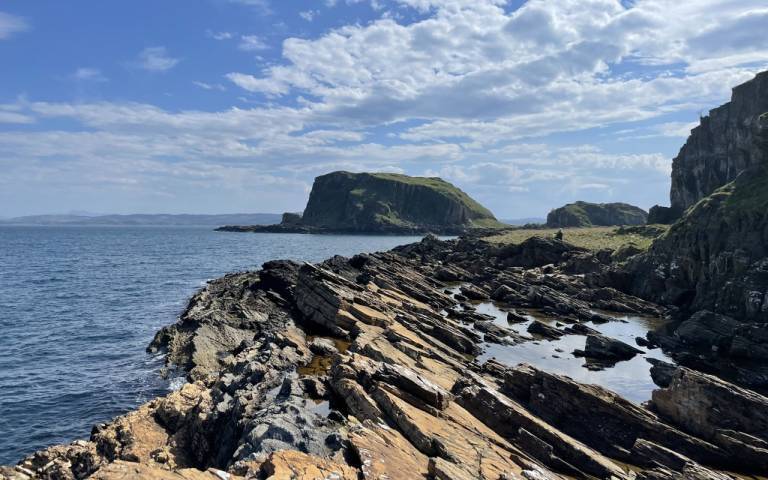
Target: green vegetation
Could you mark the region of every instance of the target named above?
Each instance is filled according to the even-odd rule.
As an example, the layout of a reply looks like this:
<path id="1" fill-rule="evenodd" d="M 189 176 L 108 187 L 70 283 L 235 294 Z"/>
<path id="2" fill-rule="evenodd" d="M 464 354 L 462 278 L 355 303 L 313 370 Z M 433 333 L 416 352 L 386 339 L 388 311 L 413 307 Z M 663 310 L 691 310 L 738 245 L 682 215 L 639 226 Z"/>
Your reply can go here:
<path id="1" fill-rule="evenodd" d="M 631 244 L 642 250 L 647 250 L 655 237 L 642 230 L 611 227 L 592 227 L 588 228 L 569 228 L 563 229 L 564 236 L 563 240 L 574 245 L 594 251 L 608 248 L 616 250 L 620 247 Z M 553 238 L 558 229 L 544 228 L 546 229 L 519 229 L 509 230 L 497 235 L 486 237 L 485 240 L 494 243 L 519 244 L 531 237 L 536 236 L 543 238 Z M 669 227 L 664 225 L 654 225 L 650 231 L 663 232 Z"/>
<path id="2" fill-rule="evenodd" d="M 718 192 L 727 193 L 730 195 L 725 202 L 725 209 L 732 211 L 741 212 L 746 214 L 755 213 L 764 215 L 768 210 L 768 167 L 764 167 L 761 172 L 755 174 L 744 180 L 738 179 L 722 188 Z"/>
<path id="3" fill-rule="evenodd" d="M 504 224 L 497 221 L 491 212 L 458 188 L 440 178 L 417 177 L 388 173 L 355 173 L 340 171 L 316 177 L 302 221 L 303 225 L 326 230 L 364 232 L 368 233 L 381 232 L 391 233 L 419 231 L 458 232 L 473 228 L 506 228 Z"/>
<path id="4" fill-rule="evenodd" d="M 480 204 L 460 189 L 438 177 L 414 177 L 401 174 L 389 173 L 370 173 L 372 177 L 391 181 L 395 181 L 407 184 L 428 187 L 462 204 L 471 211 L 475 212 L 478 216 L 489 217 L 493 217 L 492 212 Z"/>
<path id="5" fill-rule="evenodd" d="M 599 204 L 579 201 L 551 211 L 547 218 L 547 226 L 554 228 L 561 227 L 582 227 L 628 225 L 641 225 L 646 223 L 647 213 L 638 207 L 623 203 L 615 203 Z"/>
<path id="6" fill-rule="evenodd" d="M 684 213 L 683 217 L 665 233 L 664 238 L 670 239 L 682 237 L 693 231 L 706 229 L 710 226 L 731 229 L 737 230 L 742 229 L 747 225 L 763 222 L 768 212 L 768 165 L 744 173 L 735 180 L 721 187 L 708 196 L 701 199 Z M 760 230 L 755 226 L 756 231 Z M 746 242 L 746 238 L 741 239 Z"/>

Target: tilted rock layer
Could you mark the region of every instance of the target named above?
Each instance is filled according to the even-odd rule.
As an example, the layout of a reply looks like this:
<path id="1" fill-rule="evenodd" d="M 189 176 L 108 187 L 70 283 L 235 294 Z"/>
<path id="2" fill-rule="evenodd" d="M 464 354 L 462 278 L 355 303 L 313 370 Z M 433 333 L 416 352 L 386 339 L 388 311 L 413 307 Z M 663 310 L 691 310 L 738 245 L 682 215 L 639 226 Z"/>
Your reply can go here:
<path id="1" fill-rule="evenodd" d="M 596 309 L 657 316 L 663 311 L 658 306 L 610 289 L 590 286 L 583 277 L 564 274 L 562 269 L 589 253 L 554 240 L 532 239 L 522 244 L 501 247 L 470 239 L 441 242 L 432 237 L 390 252 L 331 259 L 317 265 L 270 261 L 260 271 L 234 274 L 212 282 L 193 298 L 178 323 L 160 331 L 150 347 L 167 349 L 169 362 L 189 369 L 189 384 L 93 430 L 90 440 L 50 448 L 25 458 L 17 467 L 0 467 L 0 479 L 148 478 L 155 479 L 256 479 L 473 480 L 591 478 L 618 479 L 728 478 L 720 469 L 759 473 L 765 464 L 766 398 L 709 376 L 673 366 L 657 365 L 666 388 L 653 396 L 654 409 L 636 405 L 600 387 L 587 385 L 525 365 L 513 366 L 473 360 L 487 342 L 533 341 L 493 323 L 471 308 L 460 308 L 457 296 L 494 301 L 515 319 L 514 308 L 537 308 L 558 316 L 574 330 L 590 333 L 582 321 L 606 319 Z M 718 407 L 719 415 L 699 415 L 673 406 L 683 400 L 700 411 Z M 461 295 L 446 288 L 460 283 Z"/>

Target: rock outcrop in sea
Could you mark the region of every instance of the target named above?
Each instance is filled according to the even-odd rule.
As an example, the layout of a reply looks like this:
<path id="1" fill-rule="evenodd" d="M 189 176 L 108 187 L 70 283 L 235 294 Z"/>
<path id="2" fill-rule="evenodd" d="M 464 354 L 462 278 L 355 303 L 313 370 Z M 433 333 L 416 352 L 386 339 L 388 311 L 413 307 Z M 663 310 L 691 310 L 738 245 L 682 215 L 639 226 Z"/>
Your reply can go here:
<path id="1" fill-rule="evenodd" d="M 213 281 L 193 298 L 178 322 L 159 331 L 149 349 L 167 351 L 168 362 L 188 371 L 188 382 L 181 389 L 143 405 L 135 411 L 94 428 L 90 439 L 37 452 L 14 467 L 0 468 L 0 478 L 22 479 L 125 478 L 176 479 L 410 479 L 472 480 L 588 478 L 623 479 L 732 478 L 723 471 L 768 472 L 768 398 L 694 370 L 656 362 L 654 376 L 660 385 L 648 406 L 636 405 L 601 387 L 589 385 L 527 365 L 505 365 L 493 359 L 477 362 L 477 355 L 489 345 L 537 341 L 491 321 L 473 308 L 471 301 L 494 301 L 516 321 L 521 309 L 534 308 L 558 317 L 566 328 L 552 327 L 552 334 L 594 335 L 584 321 L 613 321 L 607 311 L 660 316 L 664 308 L 609 288 L 590 286 L 577 272 L 580 265 L 607 267 L 596 255 L 556 240 L 533 238 L 519 245 L 496 246 L 469 238 L 446 241 L 427 236 L 423 241 L 382 253 L 333 258 L 318 264 L 271 261 L 258 271 L 233 274 Z M 626 355 L 626 348 L 600 338 L 595 351 Z"/>
<path id="2" fill-rule="evenodd" d="M 333 172 L 316 178 L 303 215 L 287 214 L 280 225 L 266 226 L 230 226 L 219 229 L 226 231 L 241 231 L 318 233 L 418 234 L 422 233 L 457 234 L 480 228 L 496 228 L 502 226 L 491 212 L 455 186 L 439 178 L 416 177 L 387 173 L 365 173 Z"/>
<path id="3" fill-rule="evenodd" d="M 613 203 L 601 204 L 579 201 L 553 210 L 548 214 L 546 225 L 552 228 L 583 227 L 603 226 L 642 225 L 646 223 L 648 213 L 638 207 L 623 203 Z"/>

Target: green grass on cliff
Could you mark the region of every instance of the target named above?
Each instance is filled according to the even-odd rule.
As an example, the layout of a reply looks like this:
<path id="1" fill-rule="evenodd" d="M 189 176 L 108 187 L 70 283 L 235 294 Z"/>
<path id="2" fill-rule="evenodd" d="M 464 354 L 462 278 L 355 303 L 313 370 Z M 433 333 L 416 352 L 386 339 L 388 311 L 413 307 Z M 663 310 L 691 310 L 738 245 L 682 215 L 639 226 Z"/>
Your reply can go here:
<path id="1" fill-rule="evenodd" d="M 372 173 L 371 176 L 386 180 L 399 182 L 411 185 L 416 185 L 430 188 L 464 205 L 479 217 L 486 217 L 473 222 L 477 227 L 497 228 L 505 225 L 497 221 L 491 211 L 484 207 L 460 189 L 453 185 L 437 177 L 413 177 L 405 175 L 390 173 Z"/>
<path id="2" fill-rule="evenodd" d="M 725 202 L 725 207 L 730 210 L 739 212 L 765 214 L 768 209 L 768 167 L 741 182 L 739 178 L 735 182 L 724 187 L 719 191 L 726 192 L 730 195 Z M 740 183 L 736 187 L 736 182 Z"/>
<path id="3" fill-rule="evenodd" d="M 579 227 L 608 226 L 624 224 L 637 224 L 638 222 L 628 221 L 634 219 L 639 219 L 640 223 L 644 223 L 646 217 L 640 216 L 646 213 L 637 207 L 624 203 L 612 203 L 600 204 L 581 201 L 578 201 L 553 210 L 549 215 L 555 215 L 555 219 L 561 220 L 568 218 L 574 221 L 566 223 L 572 228 Z M 604 221 L 611 217 L 617 220 L 616 222 Z M 556 227 L 556 224 L 548 226 Z M 548 215 L 548 222 L 551 220 Z M 624 219 L 626 222 L 619 221 Z"/>
<path id="4" fill-rule="evenodd" d="M 768 166 L 744 173 L 735 180 L 721 187 L 708 196 L 703 198 L 685 212 L 682 218 L 671 227 L 664 236 L 665 239 L 688 234 L 688 232 L 707 228 L 711 222 L 723 222 L 736 228 L 755 219 L 768 215 Z"/>
<path id="5" fill-rule="evenodd" d="M 615 250 L 624 245 L 632 244 L 645 251 L 654 240 L 654 236 L 642 233 L 642 229 L 623 229 L 615 227 L 589 227 L 587 228 L 564 228 L 564 241 L 580 247 L 595 251 L 607 248 Z M 552 238 L 559 229 L 544 228 L 546 229 L 515 229 L 506 231 L 502 234 L 486 237 L 485 240 L 493 243 L 518 244 L 534 236 L 545 238 Z M 658 233 L 666 230 L 667 226 L 660 225 L 651 227 L 658 228 Z"/>

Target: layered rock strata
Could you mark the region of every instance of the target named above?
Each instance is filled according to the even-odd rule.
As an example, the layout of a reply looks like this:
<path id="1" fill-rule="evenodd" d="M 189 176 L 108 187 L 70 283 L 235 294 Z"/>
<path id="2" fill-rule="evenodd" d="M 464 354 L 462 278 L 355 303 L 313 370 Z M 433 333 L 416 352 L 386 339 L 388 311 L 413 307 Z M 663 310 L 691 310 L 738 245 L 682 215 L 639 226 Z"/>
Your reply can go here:
<path id="1" fill-rule="evenodd" d="M 442 242 L 430 237 L 391 252 L 332 259 L 317 265 L 270 261 L 260 271 L 234 274 L 212 282 L 192 299 L 179 322 L 160 331 L 149 348 L 167 350 L 169 363 L 187 369 L 189 382 L 181 389 L 143 405 L 135 411 L 94 428 L 91 439 L 34 453 L 16 466 L 0 469 L 0 477 L 14 479 L 132 478 L 183 479 L 523 479 L 594 478 L 617 479 L 728 478 L 723 470 L 764 474 L 766 398 L 704 374 L 659 364 L 654 367 L 663 389 L 654 394 L 651 408 L 636 405 L 599 386 L 587 385 L 525 365 L 505 365 L 492 360 L 480 364 L 474 359 L 487 342 L 532 340 L 490 328 L 484 315 L 459 307 L 460 298 L 492 299 L 515 316 L 516 309 L 537 308 L 558 316 L 573 329 L 590 334 L 583 321 L 611 321 L 601 310 L 660 315 L 662 308 L 608 288 L 590 287 L 581 276 L 563 274 L 562 268 L 586 252 L 556 241 L 533 239 L 521 245 L 501 247 L 470 239 Z M 695 415 L 725 405 L 739 406 L 723 415 Z M 681 402 L 696 406 L 694 412 L 674 407 Z"/>

